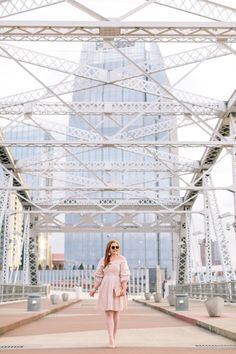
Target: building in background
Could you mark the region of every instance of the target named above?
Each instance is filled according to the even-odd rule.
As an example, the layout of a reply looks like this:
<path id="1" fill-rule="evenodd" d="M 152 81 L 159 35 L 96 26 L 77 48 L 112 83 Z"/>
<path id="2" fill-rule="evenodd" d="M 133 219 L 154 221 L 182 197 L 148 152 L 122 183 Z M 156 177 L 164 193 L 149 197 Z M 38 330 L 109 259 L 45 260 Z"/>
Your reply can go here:
<path id="1" fill-rule="evenodd" d="M 12 270 L 17 269 L 20 265 L 21 263 L 22 247 L 21 239 L 22 241 L 23 227 L 23 222 L 22 205 L 19 199 L 15 194 L 11 193 L 10 198 L 10 200 L 9 209 L 12 210 L 12 214 L 9 217 L 9 233 L 10 237 L 9 242 L 8 259 L 8 263 L 11 271 Z"/>
<path id="2" fill-rule="evenodd" d="M 127 259 L 131 267 L 142 267 L 155 268 L 158 263 L 169 278 L 173 270 L 173 233 L 129 233 L 125 232 L 109 234 L 95 232 L 66 233 L 64 249 L 66 267 L 70 268 L 74 265 L 66 260 L 75 260 L 80 264 L 91 267 L 96 264 L 103 254 L 107 241 L 112 238 L 119 240 L 121 247 L 121 252 Z M 133 90 L 112 85 L 105 85 L 86 90 L 74 92 L 73 102 L 83 101 L 91 102 L 95 101 L 144 102 L 156 100 L 156 96 Z M 123 57 L 113 49 L 103 47 L 103 43 L 85 43 L 82 47 L 80 63 L 110 70 L 116 69 L 129 64 L 128 60 Z M 117 149 L 104 147 L 93 151 L 81 152 L 78 157 L 83 161 L 136 161 L 153 161 L 153 157 Z M 121 49 L 136 62 L 149 61 L 153 63 L 162 63 L 161 53 L 157 44 L 136 43 Z M 126 116 L 119 116 L 115 122 L 107 117 L 102 117 L 98 115 L 90 115 L 88 120 L 97 127 L 104 136 L 111 136 L 116 133 L 125 121 Z M 168 186 L 172 184 L 171 177 L 166 178 L 163 172 L 137 172 L 135 176 L 136 181 L 140 183 L 145 180 L 150 180 L 150 186 Z M 161 122 L 165 117 L 151 115 L 140 118 L 128 128 L 134 129 Z M 92 193 L 94 198 L 128 198 L 125 193 L 105 192 Z M 79 116 L 71 116 L 69 122 L 70 126 L 82 129 L 89 129 Z M 163 71 L 152 76 L 160 81 L 162 85 L 169 85 L 167 74 Z M 65 223 L 74 224 L 79 223 L 79 216 L 74 214 L 66 214 Z M 100 220 L 103 224 L 116 222 L 115 216 L 111 214 L 104 214 Z M 169 132 L 164 132 L 140 138 L 146 140 L 158 140 Z M 134 220 L 155 221 L 157 215 L 140 215 Z M 128 183 L 133 177 L 128 172 L 122 181 Z M 159 191 L 155 197 L 169 196 L 167 191 Z M 91 174 L 81 171 L 80 176 L 91 178 Z M 104 171 L 96 173 L 103 178 L 107 177 Z M 169 148 L 158 148 L 163 152 L 171 152 Z M 146 76 L 142 76 L 143 80 L 149 80 Z M 170 134 L 167 140 L 171 139 Z"/>
<path id="3" fill-rule="evenodd" d="M 43 269 L 50 268 L 51 268 L 52 264 L 52 258 L 51 245 L 49 241 L 48 235 L 42 234 L 42 233 L 37 235 L 38 254 L 38 266 Z"/>
<path id="4" fill-rule="evenodd" d="M 22 259 L 22 245 L 21 245 L 23 230 L 23 214 L 21 214 L 22 206 L 18 197 L 13 192 L 10 199 L 10 208 L 17 212 L 10 217 L 10 233 L 9 262 L 13 270 L 14 269 L 21 265 Z M 48 138 L 47 134 L 41 129 L 36 127 L 20 124 L 16 124 L 4 130 L 4 135 L 7 139 L 15 141 L 20 140 L 30 141 L 41 140 L 45 140 Z M 38 258 L 38 266 L 44 268 L 52 263 L 51 258 L 51 247 L 49 243 L 49 234 L 38 234 L 36 238 L 36 243 Z M 28 160 L 27 164 L 43 157 L 49 151 L 37 147 L 28 146 L 26 147 L 14 147 L 10 149 L 15 160 Z M 26 185 L 43 186 L 48 185 L 48 179 L 43 177 L 36 173 L 21 174 Z M 31 198 L 34 199 L 40 192 L 36 190 L 32 192 Z M 46 194 L 46 191 L 42 192 Z"/>
<path id="5" fill-rule="evenodd" d="M 62 253 L 52 253 L 52 263 L 51 267 L 54 269 L 63 269 L 64 267 L 64 254 Z"/>

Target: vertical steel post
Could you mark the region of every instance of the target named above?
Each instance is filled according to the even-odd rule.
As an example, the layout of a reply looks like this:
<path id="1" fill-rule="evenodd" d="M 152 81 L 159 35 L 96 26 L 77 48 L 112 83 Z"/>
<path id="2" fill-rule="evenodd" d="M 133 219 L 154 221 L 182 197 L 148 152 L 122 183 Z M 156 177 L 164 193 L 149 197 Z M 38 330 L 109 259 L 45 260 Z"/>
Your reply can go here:
<path id="1" fill-rule="evenodd" d="M 37 237 L 35 227 L 35 218 L 32 217 L 30 220 L 29 235 L 29 272 L 30 280 L 29 280 L 31 285 L 35 285 L 39 284 L 38 273 L 38 256 L 37 241 Z"/>
<path id="2" fill-rule="evenodd" d="M 186 233 L 186 283 L 188 284 L 192 283 L 192 250 L 191 239 L 191 223 L 190 214 L 188 213 L 185 214 Z"/>
<path id="3" fill-rule="evenodd" d="M 30 229 L 29 231 L 30 225 L 30 217 L 28 212 L 26 215 L 25 213 L 24 224 L 24 230 L 23 239 L 24 244 L 23 261 L 23 284 L 28 285 L 29 285 L 29 237 Z"/>
<path id="4" fill-rule="evenodd" d="M 234 228 L 234 232 L 236 232 L 236 146 L 234 145 L 233 145 L 231 150 L 232 162 L 232 175 L 233 183 L 234 207 L 234 222 L 233 224 Z M 231 139 L 235 141 L 236 139 L 236 113 L 231 113 L 230 116 L 230 135 Z"/>
<path id="5" fill-rule="evenodd" d="M 1 213 L 2 215 L 2 221 L 1 230 L 3 234 L 2 249 L 2 278 L 1 280 L 3 284 L 5 284 L 9 283 L 9 274 L 10 262 L 9 257 L 10 247 L 11 247 L 10 243 L 9 214 L 10 199 L 11 195 L 10 192 L 7 190 L 4 196 Z M 7 185 L 10 189 L 13 183 L 13 178 L 11 174 L 8 179 Z"/>
<path id="6" fill-rule="evenodd" d="M 211 190 L 208 191 L 208 195 L 212 220 L 216 239 L 218 243 L 221 259 L 222 266 L 224 275 L 224 280 L 226 281 L 235 280 L 235 275 L 230 253 L 228 245 L 228 241 L 226 237 L 224 229 L 223 230 L 222 220 L 220 217 L 219 207 L 218 204 L 215 191 L 213 188 L 214 187 L 210 176 L 206 176 L 207 185 L 211 187 Z"/>
<path id="7" fill-rule="evenodd" d="M 208 282 L 212 282 L 212 246 L 211 242 L 210 223 L 210 217 L 209 202 L 209 198 L 207 190 L 207 175 L 203 175 L 203 184 L 204 188 L 203 192 L 204 204 L 204 219 L 205 239 L 205 253 L 206 273 L 206 281 Z"/>
<path id="8" fill-rule="evenodd" d="M 185 215 L 181 216 L 181 222 L 179 240 L 178 245 L 178 249 L 177 268 L 176 283 L 179 284 L 184 284 L 185 280 L 186 264 L 186 222 Z"/>

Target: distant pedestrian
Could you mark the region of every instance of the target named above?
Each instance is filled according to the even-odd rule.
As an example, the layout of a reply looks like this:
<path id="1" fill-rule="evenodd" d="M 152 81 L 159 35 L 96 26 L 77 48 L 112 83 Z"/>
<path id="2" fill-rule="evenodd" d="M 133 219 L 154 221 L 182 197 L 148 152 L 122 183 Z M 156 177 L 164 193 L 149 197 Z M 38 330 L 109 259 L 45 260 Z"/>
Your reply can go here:
<path id="1" fill-rule="evenodd" d="M 164 279 L 162 283 L 162 297 L 164 298 L 166 287 L 166 280 Z"/>
<path id="2" fill-rule="evenodd" d="M 105 311 L 107 327 L 109 338 L 109 348 L 115 348 L 115 338 L 119 323 L 119 312 L 123 310 L 127 306 L 126 293 L 127 283 L 130 273 L 128 265 L 125 257 L 120 255 L 119 252 L 120 246 L 118 240 L 110 240 L 107 244 L 105 254 L 105 256 L 100 260 L 95 273 L 95 283 L 93 288 L 90 292 L 90 296 L 93 297 L 97 289 L 100 288 L 97 304 L 98 309 Z"/>

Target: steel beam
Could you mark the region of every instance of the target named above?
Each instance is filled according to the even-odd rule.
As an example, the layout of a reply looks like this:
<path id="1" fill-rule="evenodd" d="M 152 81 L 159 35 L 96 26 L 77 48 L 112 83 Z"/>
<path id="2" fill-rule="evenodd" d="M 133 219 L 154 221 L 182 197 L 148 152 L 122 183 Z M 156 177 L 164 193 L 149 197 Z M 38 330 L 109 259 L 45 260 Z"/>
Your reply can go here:
<path id="1" fill-rule="evenodd" d="M 0 18 L 5 18 L 14 15 L 19 14 L 30 11 L 53 5 L 64 2 L 64 0 L 26 0 L 28 1 L 22 0 L 1 0 L 0 3 Z"/>
<path id="2" fill-rule="evenodd" d="M 141 112 L 143 117 L 147 115 L 177 115 L 190 114 L 183 106 L 178 103 L 161 99 L 159 102 L 67 102 L 67 105 L 57 102 L 33 102 L 29 104 L 7 105 L 3 103 L 0 103 L 0 114 L 5 115 L 13 115 L 24 114 L 25 112 L 29 112 L 34 115 L 69 115 L 67 114 L 75 115 L 68 106 L 69 105 L 79 116 L 86 115 L 100 115 L 104 114 L 121 115 L 133 115 Z M 226 107 L 212 106 L 209 101 L 209 105 L 197 105 L 193 102 L 189 104 L 189 108 L 194 113 L 200 115 L 218 117 L 223 116 L 226 111 Z"/>
<path id="3" fill-rule="evenodd" d="M 171 8 L 189 13 L 206 18 L 215 20 L 220 21 L 236 21 L 236 9 L 232 7 L 220 4 L 213 1 L 205 0 L 187 0 L 189 1 L 183 0 L 155 0 L 156 4 L 165 6 Z"/>
<path id="4" fill-rule="evenodd" d="M 218 148 L 220 149 L 235 146 L 236 142 L 230 139 L 225 140 L 227 141 L 133 141 L 111 140 L 102 140 L 97 142 L 87 141 L 69 141 L 53 140 L 37 141 L 39 140 L 32 141 L 28 141 L 22 140 L 16 141 L 6 140 L 1 142 L 1 146 L 6 147 L 12 147 L 16 146 L 21 147 L 30 147 L 34 146 L 41 147 L 69 147 L 73 148 L 82 147 L 127 147 L 133 146 L 144 147 L 171 147 L 175 148 L 182 147 L 205 147 Z"/>
<path id="5" fill-rule="evenodd" d="M 144 172 L 165 172 L 166 174 L 167 169 L 161 162 L 157 161 L 148 162 L 148 161 L 97 161 L 83 161 L 83 164 L 76 161 L 64 161 L 28 160 L 17 160 L 16 163 L 16 168 L 20 173 L 27 172 L 40 172 L 43 170 L 51 170 L 57 172 L 79 172 L 90 170 L 97 171 L 101 171 L 113 173 L 120 172 L 135 172 L 139 171 Z M 178 159 L 178 155 L 175 162 L 171 155 L 169 159 L 172 164 L 172 170 L 176 172 L 193 172 L 198 169 L 199 165 L 198 161 L 192 161 L 192 166 L 190 165 L 191 161 L 186 159 L 186 165 L 183 160 L 182 163 Z"/>
<path id="6" fill-rule="evenodd" d="M 136 22 L 106 21 L 86 21 L 82 22 L 78 21 L 10 21 L 2 20 L 0 26 L 0 41 L 45 41 L 99 41 L 108 40 L 133 42 L 134 41 L 138 42 L 142 41 L 147 42 L 205 42 L 209 43 L 216 42 L 220 40 L 225 40 L 229 43 L 236 42 L 236 22 L 222 22 L 218 23 L 212 22 L 187 22 L 183 23 L 173 22 Z"/>

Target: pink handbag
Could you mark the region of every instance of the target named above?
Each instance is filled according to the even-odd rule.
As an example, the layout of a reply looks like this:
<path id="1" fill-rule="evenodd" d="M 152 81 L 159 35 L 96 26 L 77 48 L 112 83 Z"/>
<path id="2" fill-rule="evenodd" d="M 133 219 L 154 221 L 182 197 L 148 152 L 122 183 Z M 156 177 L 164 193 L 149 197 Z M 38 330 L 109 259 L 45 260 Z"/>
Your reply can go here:
<path id="1" fill-rule="evenodd" d="M 124 295 L 122 295 L 122 291 L 121 287 L 116 287 L 118 288 L 114 288 L 113 291 L 115 297 L 119 297 Z"/>

